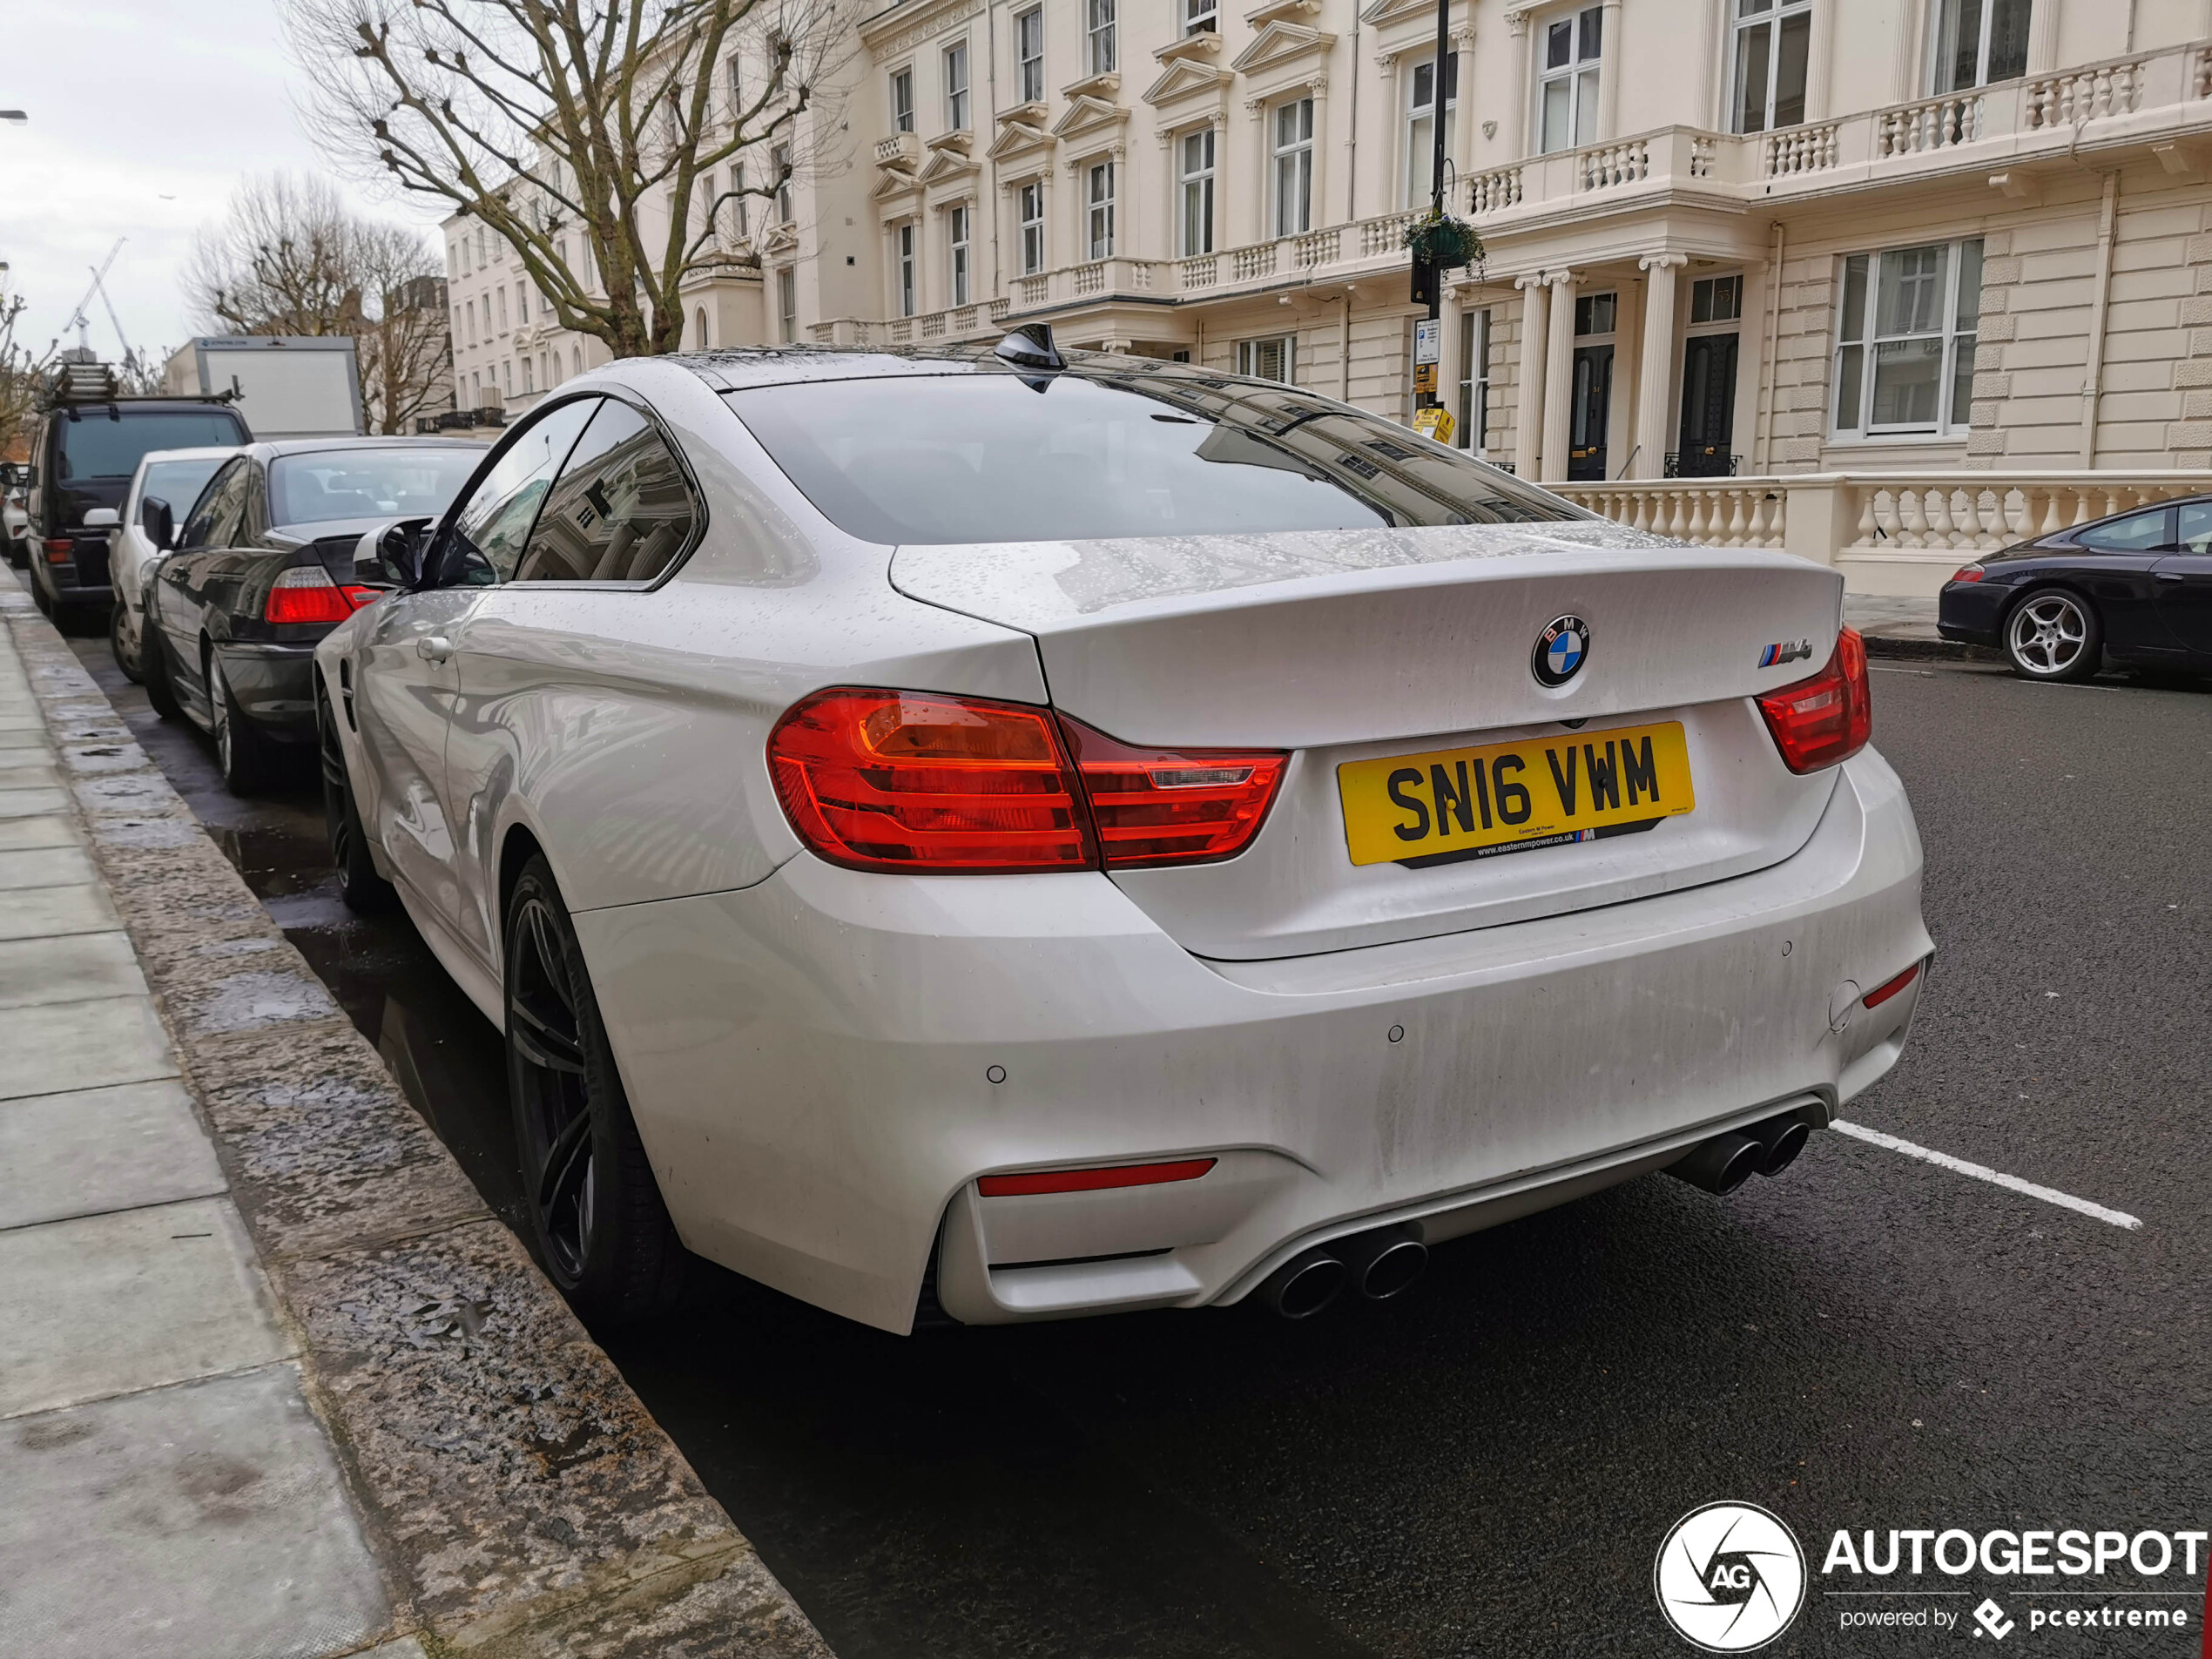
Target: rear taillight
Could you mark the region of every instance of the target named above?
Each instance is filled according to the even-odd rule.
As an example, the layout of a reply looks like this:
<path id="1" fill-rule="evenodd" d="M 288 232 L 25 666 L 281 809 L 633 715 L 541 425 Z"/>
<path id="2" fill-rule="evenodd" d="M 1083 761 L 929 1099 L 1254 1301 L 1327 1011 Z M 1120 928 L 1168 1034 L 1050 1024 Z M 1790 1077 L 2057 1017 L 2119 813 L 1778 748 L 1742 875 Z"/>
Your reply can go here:
<path id="1" fill-rule="evenodd" d="M 1978 563 L 1967 563 L 1955 571 L 1951 580 L 1957 583 L 1975 583 L 1983 579 L 1986 574 L 1986 568 Z"/>
<path id="2" fill-rule="evenodd" d="M 60 563 L 68 562 L 73 556 L 75 543 L 72 538 L 48 538 L 44 543 L 44 556 L 50 563 Z"/>
<path id="3" fill-rule="evenodd" d="M 1838 764 L 1864 747 L 1871 737 L 1871 711 L 1865 651 L 1863 640 L 1856 630 L 1843 628 L 1830 661 L 1819 675 L 1757 698 L 1761 711 L 1787 766 L 1802 774 Z"/>
<path id="4" fill-rule="evenodd" d="M 381 596 L 379 589 L 365 586 L 339 586 L 321 566 L 300 566 L 285 570 L 275 578 L 265 605 L 264 620 L 273 624 L 340 623 Z"/>
<path id="5" fill-rule="evenodd" d="M 768 758 L 778 795 L 796 830 L 815 853 L 833 862 L 863 870 L 982 873 L 1096 867 L 1096 848 L 1072 766 L 1049 711 L 1035 707 L 928 693 L 836 688 L 804 699 L 786 714 L 769 737 Z"/>
<path id="6" fill-rule="evenodd" d="M 1134 867 L 1217 860 L 1234 856 L 1249 844 L 1267 816 L 1287 763 L 1283 752 L 1237 752 L 1206 749 L 1157 750 L 1131 747 L 1062 715 L 1061 720 L 1081 777 L 1107 867 Z"/>

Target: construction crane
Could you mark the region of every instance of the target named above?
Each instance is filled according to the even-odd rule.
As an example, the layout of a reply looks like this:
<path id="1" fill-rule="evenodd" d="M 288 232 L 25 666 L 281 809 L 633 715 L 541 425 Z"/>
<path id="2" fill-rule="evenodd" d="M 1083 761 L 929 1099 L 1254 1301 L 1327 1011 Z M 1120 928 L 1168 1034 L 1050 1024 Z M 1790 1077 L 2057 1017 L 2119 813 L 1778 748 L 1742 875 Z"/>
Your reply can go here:
<path id="1" fill-rule="evenodd" d="M 95 273 L 93 285 L 110 319 L 123 352 L 122 362 L 126 374 L 135 379 L 141 368 L 137 355 L 125 334 L 120 320 L 103 281 L 101 273 Z"/>
<path id="2" fill-rule="evenodd" d="M 102 264 L 92 271 L 92 281 L 75 309 L 70 320 L 63 325 L 64 331 L 72 327 L 78 331 L 79 349 L 89 355 L 91 350 L 89 343 L 89 307 L 96 294 L 105 300 L 102 280 L 112 265 L 128 237 L 119 237 Z M 111 306 L 110 314 L 111 320 L 114 314 Z"/>

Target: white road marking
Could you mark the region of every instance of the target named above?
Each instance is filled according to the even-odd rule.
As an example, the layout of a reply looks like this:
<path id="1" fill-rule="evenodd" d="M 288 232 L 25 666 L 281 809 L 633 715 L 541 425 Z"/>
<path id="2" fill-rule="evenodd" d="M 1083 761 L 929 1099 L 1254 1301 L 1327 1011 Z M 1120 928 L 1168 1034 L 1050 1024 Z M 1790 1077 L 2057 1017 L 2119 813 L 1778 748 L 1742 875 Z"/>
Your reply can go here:
<path id="1" fill-rule="evenodd" d="M 1883 1133 L 1857 1123 L 1838 1120 L 1830 1127 L 1853 1137 L 2084 1215 L 2126 1230 L 2141 1230 L 2144 1223 L 2134 1216 Z"/>

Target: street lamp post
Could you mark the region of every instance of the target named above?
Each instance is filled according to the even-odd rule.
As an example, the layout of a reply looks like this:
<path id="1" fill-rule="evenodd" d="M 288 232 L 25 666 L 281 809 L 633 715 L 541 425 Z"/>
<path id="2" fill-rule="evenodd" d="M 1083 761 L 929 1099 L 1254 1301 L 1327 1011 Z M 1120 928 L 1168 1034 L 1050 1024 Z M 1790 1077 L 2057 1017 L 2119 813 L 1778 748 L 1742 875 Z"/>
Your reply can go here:
<path id="1" fill-rule="evenodd" d="M 1442 270 L 1421 249 L 1415 250 L 1413 265 L 1413 300 L 1426 304 L 1426 322 L 1417 327 L 1415 358 L 1415 405 L 1418 409 L 1441 408 L 1441 326 Z M 1450 44 L 1448 22 L 1450 0 L 1437 0 L 1435 49 L 1431 86 L 1432 165 L 1431 217 L 1440 221 L 1445 212 L 1446 114 Z M 1435 432 L 1432 425 L 1422 429 Z"/>

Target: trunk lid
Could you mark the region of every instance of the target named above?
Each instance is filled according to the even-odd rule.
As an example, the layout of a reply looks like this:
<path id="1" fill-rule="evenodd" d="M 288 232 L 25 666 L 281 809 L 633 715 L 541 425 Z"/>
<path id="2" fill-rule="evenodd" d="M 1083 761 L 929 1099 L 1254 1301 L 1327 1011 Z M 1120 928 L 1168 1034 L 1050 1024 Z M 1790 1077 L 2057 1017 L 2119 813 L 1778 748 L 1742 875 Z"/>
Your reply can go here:
<path id="1" fill-rule="evenodd" d="M 1839 627 L 1841 583 L 1835 572 L 1785 555 L 1692 548 L 1593 522 L 899 549 L 890 574 L 902 593 L 1033 635 L 1055 706 L 1126 744 L 1286 749 L 1294 756 L 1267 823 L 1244 853 L 1223 864 L 1113 872 L 1113 879 L 1184 947 L 1206 957 L 1257 959 L 1352 948 L 1610 904 L 1749 872 L 1791 855 L 1809 838 L 1833 786 L 1833 772 L 1797 777 L 1784 766 L 1750 697 L 1811 676 L 1829 658 Z M 1347 763 L 1546 738 L 1604 745 L 1608 731 L 1680 723 L 1696 806 L 1635 833 L 1426 866 L 1352 862 L 1337 773 Z M 1588 658 L 1563 685 L 1542 685 L 1531 668 L 1540 634 L 1562 616 L 1587 623 Z"/>

